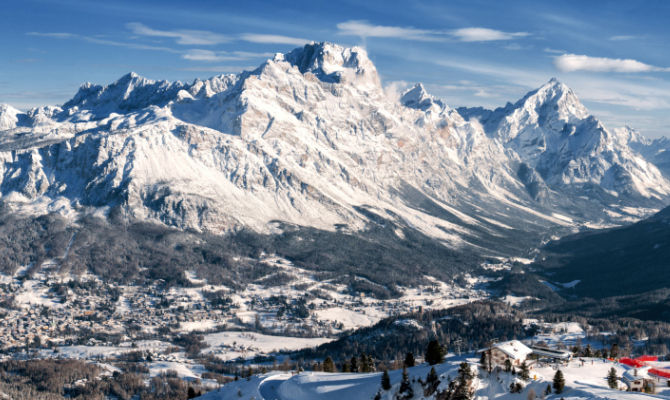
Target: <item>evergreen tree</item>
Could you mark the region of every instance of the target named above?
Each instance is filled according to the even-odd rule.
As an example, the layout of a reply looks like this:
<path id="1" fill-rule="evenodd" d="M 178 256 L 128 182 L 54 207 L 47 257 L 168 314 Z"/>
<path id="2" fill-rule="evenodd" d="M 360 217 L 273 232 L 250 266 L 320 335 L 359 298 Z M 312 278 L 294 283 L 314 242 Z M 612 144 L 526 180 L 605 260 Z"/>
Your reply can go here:
<path id="1" fill-rule="evenodd" d="M 342 372 L 347 373 L 352 372 L 350 366 L 349 362 L 345 361 L 344 360 L 342 367 Z"/>
<path id="2" fill-rule="evenodd" d="M 505 372 L 511 372 L 512 368 L 512 364 L 510 360 L 508 359 L 506 359 L 504 363 L 504 368 Z"/>
<path id="3" fill-rule="evenodd" d="M 619 348 L 618 344 L 614 343 L 615 344 L 612 344 L 610 351 L 610 357 L 613 358 L 618 358 L 619 356 Z"/>
<path id="4" fill-rule="evenodd" d="M 592 357 L 593 355 L 592 350 L 590 344 L 587 344 L 587 345 L 584 352 L 584 357 Z"/>
<path id="5" fill-rule="evenodd" d="M 333 361 L 331 357 L 329 355 L 324 361 L 322 365 L 322 368 L 324 372 L 335 372 L 335 366 Z"/>
<path id="6" fill-rule="evenodd" d="M 400 399 L 404 400 L 413 398 L 414 394 L 406 367 L 403 368 L 402 378 L 398 393 L 397 392 L 396 398 L 400 400 Z"/>
<path id="7" fill-rule="evenodd" d="M 452 400 L 469 400 L 472 398 L 470 390 L 470 381 L 472 380 L 473 376 L 472 372 L 469 365 L 465 362 L 462 362 L 459 367 L 458 373 L 457 382 L 453 391 Z"/>
<path id="8" fill-rule="evenodd" d="M 480 357 L 480 361 L 479 361 L 481 369 L 487 370 L 488 365 L 486 351 L 482 351 Z"/>
<path id="9" fill-rule="evenodd" d="M 404 364 L 404 366 L 409 368 L 415 366 L 415 360 L 414 356 L 412 352 L 408 352 L 405 357 Z"/>
<path id="10" fill-rule="evenodd" d="M 382 400 L 382 397 L 381 392 L 378 391 L 375 396 L 373 400 Z"/>
<path id="11" fill-rule="evenodd" d="M 524 360 L 520 367 L 519 376 L 522 380 L 527 381 L 530 379 L 528 366 Z"/>
<path id="12" fill-rule="evenodd" d="M 373 359 L 372 355 L 368 355 L 367 360 L 367 367 L 369 372 L 374 372 L 376 371 L 374 359 Z"/>
<path id="13" fill-rule="evenodd" d="M 439 378 L 436 372 L 434 367 L 432 367 L 428 374 L 426 378 L 426 383 L 428 387 L 427 390 L 427 395 L 431 395 L 436 391 L 438 386 L 439 386 L 440 382 Z"/>
<path id="14" fill-rule="evenodd" d="M 381 386 L 383 390 L 387 391 L 391 389 L 391 386 L 390 377 L 387 370 L 384 370 L 384 371 L 381 378 Z"/>
<path id="15" fill-rule="evenodd" d="M 613 389 L 616 389 L 618 386 L 618 378 L 616 370 L 613 366 L 609 371 L 607 378 L 608 386 Z"/>
<path id="16" fill-rule="evenodd" d="M 367 355 L 364 353 L 359 356 L 358 365 L 358 367 L 359 371 L 364 373 L 369 372 L 368 367 L 367 359 Z"/>
<path id="17" fill-rule="evenodd" d="M 552 392 L 552 389 L 550 384 L 547 384 L 547 386 L 544 392 L 545 396 L 549 396 Z"/>
<path id="18" fill-rule="evenodd" d="M 565 386 L 565 379 L 563 374 L 561 370 L 559 369 L 554 376 L 553 381 L 553 388 L 555 392 L 555 393 L 560 394 L 563 390 Z"/>
<path id="19" fill-rule="evenodd" d="M 350 361 L 350 370 L 355 373 L 359 372 L 358 361 L 356 357 L 354 356 L 353 355 Z"/>
<path id="20" fill-rule="evenodd" d="M 426 351 L 425 356 L 425 360 L 431 365 L 442 363 L 446 354 L 445 348 L 441 346 L 437 340 L 431 340 L 428 345 Z"/>

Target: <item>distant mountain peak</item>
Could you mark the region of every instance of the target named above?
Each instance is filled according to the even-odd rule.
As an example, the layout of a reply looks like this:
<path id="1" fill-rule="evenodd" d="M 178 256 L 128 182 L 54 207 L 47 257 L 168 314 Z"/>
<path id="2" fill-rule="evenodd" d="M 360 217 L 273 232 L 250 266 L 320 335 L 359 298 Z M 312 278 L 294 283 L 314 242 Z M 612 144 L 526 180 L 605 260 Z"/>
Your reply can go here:
<path id="1" fill-rule="evenodd" d="M 441 101 L 436 99 L 427 92 L 425 88 L 421 83 L 416 83 L 413 87 L 402 94 L 400 101 L 407 107 L 418 109 L 425 111 L 432 107 L 434 104 L 441 108 L 445 105 Z"/>
<path id="2" fill-rule="evenodd" d="M 104 86 L 87 83 L 83 84 L 73 98 L 63 105 L 64 110 L 76 107 L 80 109 L 89 109 L 100 118 L 107 116 L 112 112 L 121 112 L 141 109 L 151 105 L 159 105 L 167 103 L 174 98 L 178 91 L 187 86 L 180 82 L 156 81 L 141 76 L 134 72 L 129 72 L 114 82 Z"/>

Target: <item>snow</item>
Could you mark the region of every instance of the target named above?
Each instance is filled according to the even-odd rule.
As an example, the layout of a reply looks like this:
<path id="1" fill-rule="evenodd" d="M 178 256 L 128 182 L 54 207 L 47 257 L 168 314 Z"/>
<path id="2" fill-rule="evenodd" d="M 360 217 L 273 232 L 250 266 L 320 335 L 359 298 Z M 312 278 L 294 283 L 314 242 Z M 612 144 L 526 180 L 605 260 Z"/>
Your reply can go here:
<path id="1" fill-rule="evenodd" d="M 356 232 L 371 222 L 356 209 L 362 205 L 384 217 L 419 230 L 453 248 L 473 245 L 466 238 L 479 236 L 473 228 L 483 226 L 495 236 L 530 222 L 545 227 L 613 222 L 602 219 L 637 218 L 650 212 L 622 199 L 617 205 L 605 204 L 586 210 L 575 210 L 577 197 L 564 196 L 563 188 L 589 182 L 619 196 L 626 191 L 662 201 L 670 195 L 670 186 L 657 169 L 627 147 L 630 134 L 607 135 L 604 126 L 592 118 L 571 90 L 554 79 L 507 109 L 496 110 L 488 123 L 470 122 L 417 84 L 399 97 L 390 95 L 382 88 L 376 68 L 363 48 L 313 42 L 286 54 L 278 54 L 255 70 L 186 83 L 149 80 L 131 72 L 107 86 L 84 84 L 73 98 L 61 107 L 42 107 L 23 114 L 8 106 L 0 106 L 0 170 L 1 196 L 23 212 L 38 214 L 54 211 L 70 215 L 96 203 L 86 199 L 104 199 L 116 193 L 126 194 L 129 216 L 189 229 L 219 232 L 244 227 L 268 233 L 276 220 L 333 231 L 338 224 Z M 538 169 L 551 162 L 552 149 L 566 149 L 562 156 L 574 170 L 549 171 L 547 196 L 555 211 L 530 198 L 517 173 L 519 161 Z M 410 204 L 402 194 L 408 185 L 456 218 L 439 216 Z M 611 174 L 620 170 L 633 177 L 629 185 Z M 576 126 L 581 134 L 563 135 L 566 123 Z M 63 156 L 53 160 L 41 154 L 54 154 L 56 145 Z M 498 213 L 510 206 L 515 216 Z M 475 216 L 470 204 L 481 205 Z M 535 140 L 544 145 L 522 146 Z"/>
<path id="2" fill-rule="evenodd" d="M 623 391 L 609 388 L 605 379 L 610 368 L 614 367 L 619 378 L 628 370 L 618 364 L 598 359 L 585 358 L 582 366 L 581 360 L 574 360 L 565 365 L 539 364 L 531 365 L 529 382 L 520 381 L 525 386 L 521 394 L 509 394 L 509 383 L 520 380 L 507 373 L 501 372 L 490 377 L 481 370 L 473 381 L 476 399 L 498 399 L 503 400 L 526 399 L 531 388 L 539 395 L 552 383 L 552 379 L 558 368 L 563 372 L 566 382 L 565 390 L 560 394 L 551 394 L 547 399 L 556 399 L 575 400 L 579 399 L 620 400 L 658 398 L 670 398 L 670 389 L 658 382 L 656 395 Z M 358 374 L 342 373 L 303 372 L 299 374 L 276 372 L 272 372 L 227 384 L 219 390 L 205 394 L 201 399 L 212 400 L 250 399 L 263 400 L 368 400 L 374 397 L 380 387 L 381 373 Z M 456 378 L 459 363 L 465 358 L 452 356 L 445 363 L 434 366 L 441 381 L 440 390 L 447 386 L 446 377 Z M 391 391 L 381 393 L 384 400 L 392 399 L 399 385 L 401 370 L 388 371 L 393 385 Z M 407 369 L 411 379 L 425 378 L 431 366 L 424 364 Z M 421 397 L 422 389 L 418 383 L 413 383 L 415 398 L 432 400 L 434 397 Z M 472 370 L 476 369 L 477 358 L 472 354 L 468 361 L 473 365 Z M 627 387 L 623 382 L 619 382 L 621 390 Z"/>
<path id="3" fill-rule="evenodd" d="M 205 335 L 205 341 L 209 347 L 204 350 L 205 353 L 210 353 L 224 360 L 232 360 L 240 357 L 245 358 L 252 358 L 256 355 L 261 354 L 269 354 L 287 350 L 297 350 L 305 348 L 315 347 L 332 340 L 328 338 L 302 338 L 282 336 L 265 335 L 253 332 L 235 331 L 226 331 L 224 332 L 214 333 Z"/>

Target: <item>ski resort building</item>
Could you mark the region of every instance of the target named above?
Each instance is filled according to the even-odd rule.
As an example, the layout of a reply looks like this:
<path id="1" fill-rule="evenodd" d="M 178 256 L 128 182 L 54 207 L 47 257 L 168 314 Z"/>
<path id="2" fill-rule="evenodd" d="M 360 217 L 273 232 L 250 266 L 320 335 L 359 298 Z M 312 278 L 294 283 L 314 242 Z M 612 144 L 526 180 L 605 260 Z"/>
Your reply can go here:
<path id="1" fill-rule="evenodd" d="M 567 350 L 554 349 L 549 347 L 544 346 L 533 345 L 531 348 L 534 354 L 542 358 L 549 358 L 555 361 L 568 361 L 572 359 L 572 353 Z"/>
<path id="2" fill-rule="evenodd" d="M 496 343 L 491 347 L 491 357 L 492 363 L 496 366 L 504 366 L 505 360 L 509 359 L 513 366 L 520 366 L 533 351 L 521 342 L 517 340 L 513 340 L 509 341 Z M 479 350 L 482 351 L 486 351 L 489 349 Z"/>

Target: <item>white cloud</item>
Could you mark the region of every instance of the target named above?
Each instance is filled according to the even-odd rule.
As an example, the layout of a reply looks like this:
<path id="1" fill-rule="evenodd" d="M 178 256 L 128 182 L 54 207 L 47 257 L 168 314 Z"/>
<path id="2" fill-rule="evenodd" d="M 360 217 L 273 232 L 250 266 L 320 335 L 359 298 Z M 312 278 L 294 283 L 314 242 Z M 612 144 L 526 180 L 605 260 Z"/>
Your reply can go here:
<path id="1" fill-rule="evenodd" d="M 32 36 L 50 37 L 55 38 L 63 39 L 72 38 L 76 37 L 78 35 L 73 34 L 73 33 L 59 32 L 50 32 L 46 33 L 40 32 L 28 32 L 25 34 Z"/>
<path id="2" fill-rule="evenodd" d="M 586 71 L 597 72 L 614 72 L 633 73 L 659 71 L 670 71 L 670 69 L 653 66 L 633 59 L 618 59 L 599 57 L 592 57 L 584 55 L 564 54 L 555 58 L 554 61 L 556 68 L 563 72 Z"/>
<path id="3" fill-rule="evenodd" d="M 182 58 L 193 61 L 200 61 L 215 62 L 235 60 L 240 60 L 240 57 L 232 56 L 224 52 L 217 52 L 209 50 L 197 49 L 192 49 L 183 54 Z"/>
<path id="4" fill-rule="evenodd" d="M 439 36 L 440 32 L 428 30 L 418 29 L 410 27 L 386 26 L 380 25 L 373 25 L 363 20 L 351 20 L 337 24 L 338 33 L 342 35 L 353 36 L 358 36 L 362 38 L 370 37 L 389 38 L 395 38 L 411 40 L 426 41 L 433 41 L 442 40 Z"/>
<path id="5" fill-rule="evenodd" d="M 182 54 L 182 58 L 187 60 L 194 61 L 214 62 L 229 61 L 246 60 L 256 58 L 262 58 L 271 57 L 274 53 L 260 53 L 236 51 L 234 52 L 216 51 L 201 49 L 191 49 Z"/>
<path id="6" fill-rule="evenodd" d="M 475 27 L 468 28 L 461 28 L 450 32 L 457 39 L 464 42 L 483 42 L 488 41 L 511 40 L 516 38 L 529 36 L 530 34 L 526 32 L 506 32 L 487 28 Z"/>
<path id="7" fill-rule="evenodd" d="M 547 47 L 542 50 L 546 53 L 558 54 L 562 54 L 566 53 L 566 51 L 557 49 L 555 49 Z"/>
<path id="8" fill-rule="evenodd" d="M 176 43 L 183 45 L 214 45 L 228 42 L 231 40 L 228 36 L 209 31 L 197 30 L 159 30 L 150 28 L 140 23 L 129 23 L 125 26 L 132 31 L 136 35 L 156 37 L 163 37 L 176 39 Z"/>
<path id="9" fill-rule="evenodd" d="M 124 42 L 106 39 L 99 37 L 80 35 L 72 33 L 56 32 L 57 33 L 43 32 L 26 32 L 27 35 L 53 38 L 58 39 L 74 39 L 96 44 L 134 49 L 145 50 L 161 51 L 173 53 L 179 53 L 179 51 L 168 47 L 149 45 L 132 42 Z"/>
<path id="10" fill-rule="evenodd" d="M 261 34 L 248 33 L 240 35 L 240 39 L 249 42 L 255 43 L 276 44 L 282 44 L 295 45 L 300 46 L 310 42 L 310 40 L 299 38 L 280 35 L 270 34 Z"/>
<path id="11" fill-rule="evenodd" d="M 363 20 L 351 20 L 337 24 L 338 33 L 342 35 L 355 36 L 363 38 L 371 37 L 386 38 L 395 38 L 408 40 L 425 41 L 432 41 L 455 40 L 465 42 L 482 42 L 489 41 L 510 40 L 521 37 L 529 36 L 528 32 L 506 32 L 487 28 L 477 27 L 470 27 L 447 31 L 419 29 L 411 27 L 407 27 L 375 25 Z"/>
<path id="12" fill-rule="evenodd" d="M 610 36 L 609 40 L 614 41 L 621 41 L 637 39 L 638 37 L 639 36 L 629 35 L 618 35 L 614 36 Z"/>

